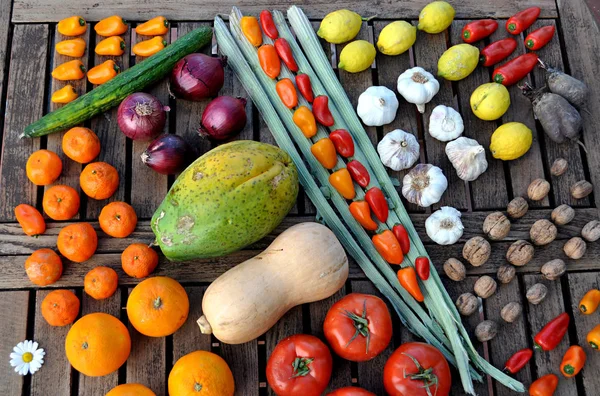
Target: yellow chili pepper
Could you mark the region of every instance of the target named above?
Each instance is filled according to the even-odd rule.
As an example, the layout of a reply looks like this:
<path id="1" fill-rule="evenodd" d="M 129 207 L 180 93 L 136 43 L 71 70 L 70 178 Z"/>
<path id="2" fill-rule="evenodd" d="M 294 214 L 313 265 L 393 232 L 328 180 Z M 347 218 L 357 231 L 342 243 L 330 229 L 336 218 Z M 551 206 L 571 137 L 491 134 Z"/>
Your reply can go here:
<path id="1" fill-rule="evenodd" d="M 65 104 L 75 100 L 78 96 L 73 86 L 69 84 L 62 88 L 54 92 L 51 97 L 51 101 L 54 103 L 60 103 Z"/>
<path id="2" fill-rule="evenodd" d="M 128 27 L 120 16 L 115 15 L 104 19 L 100 21 L 96 24 L 94 28 L 97 34 L 101 36 L 107 37 L 121 35 L 127 31 Z"/>
<path id="3" fill-rule="evenodd" d="M 256 17 L 250 16 L 245 16 L 241 18 L 240 25 L 242 31 L 244 35 L 247 39 L 253 46 L 258 47 L 262 44 L 262 31 L 260 27 L 259 23 Z"/>
<path id="4" fill-rule="evenodd" d="M 86 46 L 86 42 L 81 38 L 74 38 L 76 39 L 64 40 L 56 43 L 55 48 L 56 52 L 62 55 L 73 57 L 82 57 L 85 52 Z"/>
<path id="5" fill-rule="evenodd" d="M 593 349 L 598 350 L 600 346 L 600 324 L 599 324 L 591 330 L 588 334 L 586 339 L 588 343 Z"/>
<path id="6" fill-rule="evenodd" d="M 300 128 L 305 137 L 310 138 L 317 134 L 317 130 L 316 121 L 310 109 L 305 106 L 301 106 L 293 113 L 293 120 L 296 125 Z"/>
<path id="7" fill-rule="evenodd" d="M 346 199 L 350 200 L 354 198 L 356 193 L 353 184 L 350 174 L 346 168 L 343 168 L 329 175 L 329 181 L 332 186 Z"/>
<path id="8" fill-rule="evenodd" d="M 105 83 L 115 77 L 120 71 L 120 67 L 112 60 L 107 60 L 101 64 L 94 67 L 88 71 L 87 75 L 89 82 L 93 84 L 98 85 Z"/>
<path id="9" fill-rule="evenodd" d="M 114 37 L 109 37 L 101 41 L 97 44 L 95 49 L 95 53 L 99 55 L 114 56 L 119 56 L 123 54 L 126 46 L 124 39 L 118 36 L 112 36 Z"/>
<path id="10" fill-rule="evenodd" d="M 59 21 L 57 28 L 59 33 L 65 36 L 76 36 L 84 34 L 87 30 L 87 23 L 82 17 L 78 16 L 72 16 Z"/>
<path id="11" fill-rule="evenodd" d="M 86 68 L 80 60 L 73 60 L 64 63 L 56 67 L 51 73 L 53 78 L 64 81 L 71 80 L 77 80 L 82 79 L 85 75 Z"/>
<path id="12" fill-rule="evenodd" d="M 132 50 L 135 55 L 141 56 L 148 57 L 164 49 L 167 43 L 160 35 L 149 40 L 142 41 L 135 44 Z"/>
<path id="13" fill-rule="evenodd" d="M 169 22 L 166 18 L 162 16 L 158 16 L 142 24 L 137 26 L 135 30 L 137 34 L 149 36 L 162 35 L 167 34 L 169 27 Z"/>
<path id="14" fill-rule="evenodd" d="M 594 313 L 597 309 L 600 304 L 600 290 L 596 289 L 591 289 L 582 298 L 579 303 L 579 308 L 582 313 L 588 315 Z"/>

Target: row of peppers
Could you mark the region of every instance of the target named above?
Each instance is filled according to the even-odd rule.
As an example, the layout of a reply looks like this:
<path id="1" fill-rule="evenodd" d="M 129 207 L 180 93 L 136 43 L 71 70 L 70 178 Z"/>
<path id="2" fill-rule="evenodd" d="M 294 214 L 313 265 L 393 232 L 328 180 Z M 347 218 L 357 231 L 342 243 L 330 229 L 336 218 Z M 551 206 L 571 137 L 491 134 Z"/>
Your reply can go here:
<path id="1" fill-rule="evenodd" d="M 275 81 L 279 77 L 282 61 L 293 73 L 298 73 L 295 77 L 296 87 L 290 78 L 283 78 L 276 82 L 276 91 L 283 104 L 288 108 L 294 111 L 292 119 L 306 138 L 310 139 L 317 134 L 317 122 L 327 128 L 333 126 L 335 121 L 328 107 L 329 98 L 325 95 L 314 97 L 309 76 L 299 72 L 299 68 L 294 58 L 289 43 L 279 35 L 271 14 L 267 9 L 260 12 L 260 19 L 252 16 L 243 16 L 240 21 L 241 30 L 245 37 L 253 46 L 258 47 L 257 54 L 260 66 L 266 75 Z M 372 241 L 376 249 L 389 264 L 400 265 L 410 249 L 410 241 L 406 230 L 402 224 L 395 225 L 392 230 L 388 229 L 378 232 L 379 226 L 373 219 L 371 213 L 383 224 L 387 221 L 389 210 L 387 201 L 382 191 L 377 187 L 373 187 L 366 191 L 364 200 L 352 202 L 349 206 L 350 213 L 366 230 L 375 232 Z M 363 164 L 354 159 L 354 142 L 349 132 L 343 129 L 337 129 L 330 132 L 329 137 L 318 140 L 311 147 L 311 152 L 324 168 L 332 170 L 336 167 L 338 154 L 347 160 L 346 167 L 332 172 L 328 179 L 330 183 L 346 200 L 352 200 L 357 196 L 353 182 L 366 189 L 370 182 L 370 176 Z M 415 263 L 415 269 L 411 265 L 396 272 L 400 283 L 417 301 L 423 302 L 424 298 L 417 281 L 417 275 L 423 280 L 429 279 L 430 265 L 428 258 L 420 256 Z M 298 91 L 312 106 L 312 110 L 305 106 L 298 106 Z M 263 44 L 262 33 L 275 41 L 273 45 Z"/>

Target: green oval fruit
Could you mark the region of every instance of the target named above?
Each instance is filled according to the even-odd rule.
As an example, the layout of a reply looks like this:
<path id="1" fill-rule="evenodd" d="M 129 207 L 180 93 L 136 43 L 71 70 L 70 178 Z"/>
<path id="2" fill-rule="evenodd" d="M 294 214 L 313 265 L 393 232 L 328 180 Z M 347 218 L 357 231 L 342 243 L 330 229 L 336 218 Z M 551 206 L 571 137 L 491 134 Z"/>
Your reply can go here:
<path id="1" fill-rule="evenodd" d="M 208 152 L 194 162 L 179 176 L 154 214 L 151 225 L 161 250 L 169 260 L 177 261 L 220 256 L 236 251 L 266 236 L 280 223 L 295 203 L 298 191 L 298 177 L 296 168 L 287 153 L 274 146 L 254 141 L 235 141 L 218 147 Z"/>

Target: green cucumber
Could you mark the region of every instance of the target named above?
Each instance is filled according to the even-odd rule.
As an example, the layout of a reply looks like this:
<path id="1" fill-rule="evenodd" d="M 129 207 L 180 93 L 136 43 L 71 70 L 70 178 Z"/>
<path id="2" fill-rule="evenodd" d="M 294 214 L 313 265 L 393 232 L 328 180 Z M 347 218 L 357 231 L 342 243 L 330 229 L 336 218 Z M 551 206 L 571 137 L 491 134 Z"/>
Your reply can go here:
<path id="1" fill-rule="evenodd" d="M 195 52 L 211 41 L 213 30 L 209 27 L 201 27 L 177 39 L 174 43 L 152 56 L 119 74 L 111 80 L 64 106 L 44 116 L 40 119 L 26 127 L 20 137 L 38 137 L 61 131 L 80 124 L 96 115 L 104 112 L 117 105 L 130 94 L 141 90 L 160 79 L 170 72 L 176 63 L 185 56 Z"/>

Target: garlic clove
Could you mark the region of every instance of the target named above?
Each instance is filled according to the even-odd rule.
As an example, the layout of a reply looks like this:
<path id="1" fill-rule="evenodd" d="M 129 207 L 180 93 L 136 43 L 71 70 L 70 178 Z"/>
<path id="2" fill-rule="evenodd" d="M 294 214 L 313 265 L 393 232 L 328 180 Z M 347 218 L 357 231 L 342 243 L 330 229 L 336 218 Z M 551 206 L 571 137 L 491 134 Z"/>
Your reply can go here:
<path id="1" fill-rule="evenodd" d="M 432 74 L 420 67 L 414 67 L 403 72 L 398 78 L 397 85 L 397 89 L 407 102 L 417 105 L 418 110 L 420 113 L 424 113 L 426 104 L 436 95 L 439 90 L 439 83 Z"/>
<path id="2" fill-rule="evenodd" d="M 447 188 L 448 182 L 441 169 L 431 164 L 417 164 L 403 179 L 403 183 L 402 192 L 405 198 L 410 202 L 423 207 L 427 207 L 439 201 Z"/>
<path id="3" fill-rule="evenodd" d="M 386 134 L 376 147 L 381 160 L 384 165 L 396 171 L 410 168 L 419 158 L 420 154 L 420 146 L 415 136 L 399 129 L 393 131 Z"/>
<path id="4" fill-rule="evenodd" d="M 445 142 L 453 140 L 459 137 L 464 132 L 464 123 L 460 114 L 454 108 L 441 105 L 434 108 L 431 114 L 429 122 L 429 134 L 436 139 Z"/>
<path id="5" fill-rule="evenodd" d="M 460 218 L 461 214 L 459 211 L 452 207 L 444 206 L 426 219 L 425 224 L 426 232 L 430 239 L 440 245 L 448 245 L 456 243 L 463 234 L 464 228 Z"/>
<path id="6" fill-rule="evenodd" d="M 450 161 L 456 170 L 459 178 L 466 181 L 474 181 L 483 173 L 487 170 L 488 164 L 485 155 L 485 149 L 476 140 L 463 137 L 462 137 L 450 142 L 446 146 L 445 151 Z"/>

